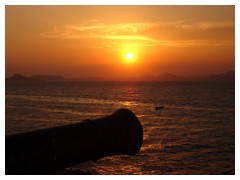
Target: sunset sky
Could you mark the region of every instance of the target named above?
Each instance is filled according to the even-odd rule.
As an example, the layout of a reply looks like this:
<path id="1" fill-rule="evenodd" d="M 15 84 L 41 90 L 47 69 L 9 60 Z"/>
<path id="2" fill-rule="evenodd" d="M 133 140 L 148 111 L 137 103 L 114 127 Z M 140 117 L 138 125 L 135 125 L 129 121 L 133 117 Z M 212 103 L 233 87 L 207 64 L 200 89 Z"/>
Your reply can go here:
<path id="1" fill-rule="evenodd" d="M 161 5 L 157 6 L 8 6 L 6 8 L 6 77 L 10 76 L 16 73 L 19 73 L 27 76 L 40 74 L 51 75 L 61 75 L 65 77 L 108 77 L 115 78 L 140 77 L 148 74 L 156 76 L 162 73 L 167 72 L 185 76 L 192 75 L 203 75 L 217 73 L 222 73 L 230 70 L 234 70 L 235 64 L 235 11 L 234 6 L 166 6 Z"/>

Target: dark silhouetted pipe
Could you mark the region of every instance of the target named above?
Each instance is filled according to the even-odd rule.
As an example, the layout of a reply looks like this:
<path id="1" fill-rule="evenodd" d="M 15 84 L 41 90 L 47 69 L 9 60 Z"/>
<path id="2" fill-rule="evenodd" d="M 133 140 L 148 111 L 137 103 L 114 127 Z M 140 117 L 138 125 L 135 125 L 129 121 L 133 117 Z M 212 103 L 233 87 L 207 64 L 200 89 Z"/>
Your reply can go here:
<path id="1" fill-rule="evenodd" d="M 136 154 L 140 149 L 142 145 L 143 135 L 142 127 L 140 122 L 133 112 L 127 109 L 120 109 L 111 115 L 106 117 L 100 118 L 93 120 L 86 120 L 80 123 L 29 132 L 25 133 L 6 136 L 5 141 L 5 162 L 6 174 L 45 174 L 91 160 L 96 160 L 102 157 L 121 154 L 132 155 Z"/>

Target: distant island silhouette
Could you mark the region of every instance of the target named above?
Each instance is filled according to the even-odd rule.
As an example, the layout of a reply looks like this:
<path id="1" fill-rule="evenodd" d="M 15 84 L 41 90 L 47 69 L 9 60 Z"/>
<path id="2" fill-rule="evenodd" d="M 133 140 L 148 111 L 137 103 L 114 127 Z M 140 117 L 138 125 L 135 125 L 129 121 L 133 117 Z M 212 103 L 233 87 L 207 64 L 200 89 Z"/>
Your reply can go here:
<path id="1" fill-rule="evenodd" d="M 142 79 L 146 81 L 234 81 L 235 79 L 235 71 L 229 71 L 224 73 L 218 74 L 214 74 L 203 76 L 191 76 L 185 77 L 179 76 L 169 73 L 164 73 L 158 76 L 152 76 L 148 75 L 141 78 Z"/>
<path id="2" fill-rule="evenodd" d="M 214 74 L 203 76 L 190 76 L 186 77 L 175 75 L 171 73 L 164 73 L 158 76 L 147 75 L 137 78 L 130 78 L 114 79 L 103 77 L 92 77 L 72 78 L 65 78 L 61 76 L 57 75 L 36 75 L 27 77 L 23 75 L 19 74 L 15 74 L 12 76 L 5 79 L 8 81 L 117 81 L 167 81 L 235 81 L 235 71 L 229 71 L 224 73 L 218 74 Z"/>
<path id="3" fill-rule="evenodd" d="M 49 75 L 36 75 L 27 77 L 20 74 L 14 74 L 14 75 L 8 78 L 6 78 L 6 80 L 15 81 L 62 81 L 66 79 L 61 76 Z"/>

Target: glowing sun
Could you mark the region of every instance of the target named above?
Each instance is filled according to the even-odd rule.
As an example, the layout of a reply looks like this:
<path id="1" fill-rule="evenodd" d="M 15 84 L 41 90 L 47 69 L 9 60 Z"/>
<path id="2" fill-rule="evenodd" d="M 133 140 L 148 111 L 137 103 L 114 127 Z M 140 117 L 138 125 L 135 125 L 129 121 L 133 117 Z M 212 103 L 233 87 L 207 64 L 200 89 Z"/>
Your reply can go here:
<path id="1" fill-rule="evenodd" d="M 125 56 L 126 58 L 126 62 L 130 63 L 134 62 L 134 54 L 132 52 L 128 52 L 128 54 L 127 52 Z"/>

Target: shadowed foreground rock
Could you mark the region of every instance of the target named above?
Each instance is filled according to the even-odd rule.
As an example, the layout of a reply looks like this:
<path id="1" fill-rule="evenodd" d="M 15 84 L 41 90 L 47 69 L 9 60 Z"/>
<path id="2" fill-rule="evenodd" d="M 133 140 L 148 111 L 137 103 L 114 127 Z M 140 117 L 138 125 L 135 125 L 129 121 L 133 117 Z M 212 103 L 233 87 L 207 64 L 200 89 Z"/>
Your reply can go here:
<path id="1" fill-rule="evenodd" d="M 6 174 L 45 174 L 91 160 L 96 160 L 103 157 L 122 154 L 133 155 L 140 151 L 142 144 L 143 136 L 143 132 L 141 124 L 137 117 L 129 109 L 120 109 L 111 115 L 106 117 L 100 118 L 93 120 L 86 120 L 80 123 L 34 131 L 31 132 L 6 136 L 5 141 L 5 162 Z"/>

